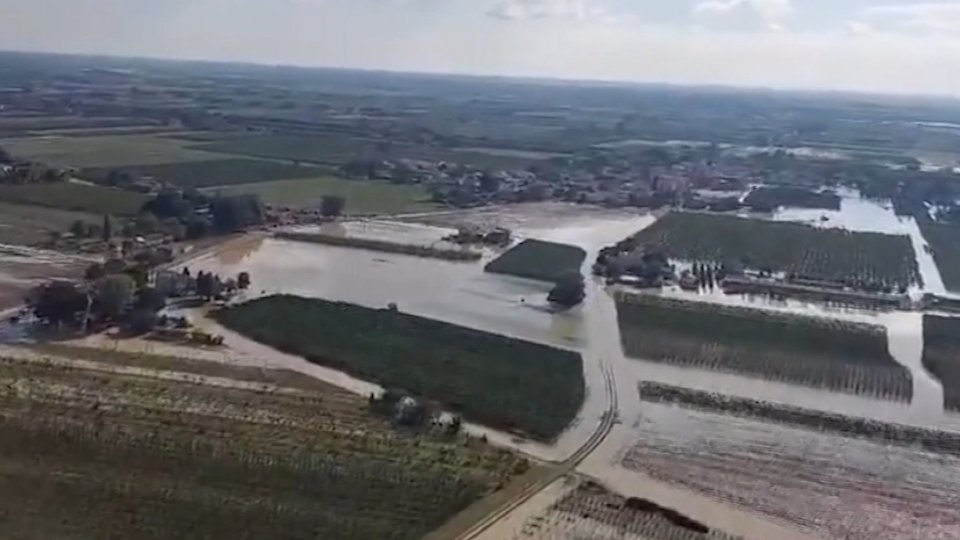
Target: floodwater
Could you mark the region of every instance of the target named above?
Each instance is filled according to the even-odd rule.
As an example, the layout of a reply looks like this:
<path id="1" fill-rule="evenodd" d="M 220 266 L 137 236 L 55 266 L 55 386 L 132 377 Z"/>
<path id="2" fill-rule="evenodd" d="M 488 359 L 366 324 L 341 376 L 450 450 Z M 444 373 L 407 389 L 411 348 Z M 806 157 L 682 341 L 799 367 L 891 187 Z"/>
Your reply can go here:
<path id="1" fill-rule="evenodd" d="M 916 288 L 915 292 L 926 292 L 941 295 L 947 294 L 942 278 L 931 254 L 925 249 L 927 244 L 914 218 L 896 216 L 891 205 L 861 198 L 855 190 L 840 190 L 841 200 L 841 207 L 840 211 L 813 209 L 787 208 L 779 210 L 772 218 L 778 221 L 788 221 L 801 222 L 824 228 L 843 228 L 851 231 L 870 232 L 909 236 L 916 254 L 920 275 L 923 281 L 923 288 Z"/>
<path id="2" fill-rule="evenodd" d="M 493 442 L 511 446 L 521 445 L 524 451 L 545 459 L 561 460 L 573 453 L 594 431 L 607 405 L 600 362 L 620 353 L 615 318 L 589 317 L 591 302 L 567 312 L 554 312 L 545 300 L 551 283 L 484 273 L 483 266 L 499 254 L 488 250 L 481 262 L 454 262 L 267 238 L 255 243 L 239 243 L 189 262 L 190 271 L 212 271 L 228 277 L 243 271 L 251 273 L 253 297 L 281 293 L 349 302 L 379 309 L 395 302 L 401 311 L 525 340 L 581 351 L 584 355 L 587 400 L 578 417 L 554 445 L 537 444 L 477 426 L 471 426 L 472 432 L 484 434 Z M 509 225 L 518 239 L 534 238 L 579 245 L 589 252 L 583 267 L 588 271 L 599 249 L 654 223 L 654 215 L 577 209 L 569 205 L 539 205 L 509 209 L 498 215 L 483 210 L 456 216 L 458 222 Z M 401 231 L 386 238 L 428 237 L 427 226 L 416 224 L 406 233 L 404 223 L 392 223 L 390 228 Z M 599 302 L 608 295 L 593 281 L 587 294 Z M 228 335 L 228 346 L 249 349 L 239 336 Z M 603 334 L 591 330 L 590 319 L 602 326 Z M 451 231 L 445 227 L 435 234 Z"/>

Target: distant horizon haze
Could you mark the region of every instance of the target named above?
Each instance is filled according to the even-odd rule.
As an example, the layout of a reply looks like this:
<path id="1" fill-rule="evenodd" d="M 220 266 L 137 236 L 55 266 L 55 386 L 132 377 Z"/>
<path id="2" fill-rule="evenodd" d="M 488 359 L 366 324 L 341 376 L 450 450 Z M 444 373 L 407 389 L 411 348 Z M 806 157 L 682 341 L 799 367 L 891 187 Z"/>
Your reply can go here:
<path id="1" fill-rule="evenodd" d="M 960 0 L 334 0 L 0 0 L 0 16 L 6 29 L 0 36 L 0 49 L 33 52 L 249 63 L 253 64 L 574 81 L 945 96 L 960 97 Z"/>

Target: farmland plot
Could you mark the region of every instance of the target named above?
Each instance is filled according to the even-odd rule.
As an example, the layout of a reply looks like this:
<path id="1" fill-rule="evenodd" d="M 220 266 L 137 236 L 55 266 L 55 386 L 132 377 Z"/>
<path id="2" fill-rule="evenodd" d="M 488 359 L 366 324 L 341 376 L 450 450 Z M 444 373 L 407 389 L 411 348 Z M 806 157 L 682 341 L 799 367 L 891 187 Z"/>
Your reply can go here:
<path id="1" fill-rule="evenodd" d="M 274 180 L 304 178 L 316 176 L 318 172 L 317 168 L 265 161 L 245 159 L 226 159 L 194 162 L 170 163 L 151 165 L 128 165 L 119 167 L 92 168 L 81 170 L 80 175 L 93 181 L 103 182 L 112 171 L 128 173 L 135 178 L 148 178 L 183 187 L 200 187 L 225 186 Z"/>
<path id="2" fill-rule="evenodd" d="M 228 366 L 219 366 L 214 374 L 204 368 L 202 378 L 175 362 L 167 362 L 167 369 L 146 369 L 143 362 L 126 365 L 117 360 L 104 363 L 53 358 L 49 361 L 6 359 L 0 361 L 0 499 L 17 504 L 0 510 L 0 537 L 25 539 L 88 538 L 198 539 L 203 538 L 334 538 L 346 540 L 419 538 L 483 495 L 508 481 L 520 462 L 515 456 L 480 443 L 396 433 L 384 421 L 367 413 L 367 400 L 319 383 L 293 384 L 297 376 L 262 370 L 260 381 L 248 370 L 233 378 Z"/>
<path id="3" fill-rule="evenodd" d="M 943 224 L 928 222 L 920 222 L 919 225 L 924 238 L 932 248 L 932 254 L 945 286 L 950 292 L 960 292 L 960 229 L 957 225 Z"/>
<path id="4" fill-rule="evenodd" d="M 27 204 L 52 208 L 97 214 L 129 215 L 138 213 L 149 197 L 136 193 L 112 188 L 69 182 L 14 185 L 0 185 L 0 201 L 11 203 Z"/>
<path id="5" fill-rule="evenodd" d="M 919 271 L 910 237 L 863 232 L 817 228 L 798 223 L 755 220 L 731 216 L 700 213 L 670 213 L 632 238 L 638 245 L 662 250 L 671 258 L 694 262 L 741 263 L 747 268 L 792 274 L 803 277 L 836 282 L 859 288 L 894 289 L 919 283 Z"/>
<path id="6" fill-rule="evenodd" d="M 884 327 L 835 320 L 776 313 L 753 309 L 684 301 L 648 295 L 618 294 L 617 299 L 618 317 L 624 351 L 628 356 L 657 362 L 729 372 L 807 386 L 907 402 L 912 398 L 913 388 L 910 372 L 890 357 Z"/>
<path id="7" fill-rule="evenodd" d="M 611 492 L 598 484 L 589 481 L 582 483 L 551 506 L 542 514 L 527 520 L 510 540 L 638 540 L 659 539 L 682 540 L 732 540 L 738 538 L 707 526 L 668 508 L 662 507 L 654 502 L 636 498 L 626 498 Z"/>
<path id="8" fill-rule="evenodd" d="M 388 387 L 398 387 L 429 400 L 437 401 L 473 420 L 498 428 L 518 431 L 542 440 L 550 440 L 559 435 L 576 415 L 584 398 L 584 381 L 580 354 L 385 309 L 379 310 L 343 303 L 279 295 L 256 300 L 220 311 L 214 315 L 224 325 L 255 340 L 315 363 L 335 368 Z"/>
<path id="9" fill-rule="evenodd" d="M 154 135 L 113 135 L 109 136 L 74 137 L 52 136 L 10 139 L 0 140 L 0 146 L 17 158 L 39 162 L 52 166 L 67 168 L 88 168 L 171 163 L 223 159 L 222 155 L 194 150 L 187 147 L 190 142 Z"/>
<path id="10" fill-rule="evenodd" d="M 923 363 L 924 367 L 939 379 L 943 387 L 945 409 L 960 412 L 960 319 L 946 317 L 924 316 L 924 340 Z"/>
<path id="11" fill-rule="evenodd" d="M 817 538 L 853 540 L 923 540 L 960 538 L 956 486 L 960 480 L 960 458 L 897 445 L 888 445 L 761 422 L 646 403 L 636 443 L 625 454 L 620 464 L 650 477 L 789 524 Z"/>
<path id="12" fill-rule="evenodd" d="M 545 281 L 558 281 L 572 274 L 579 274 L 583 262 L 586 257 L 586 252 L 581 248 L 574 246 L 531 239 L 522 242 L 488 264 L 485 268 L 486 272 L 505 274 Z"/>

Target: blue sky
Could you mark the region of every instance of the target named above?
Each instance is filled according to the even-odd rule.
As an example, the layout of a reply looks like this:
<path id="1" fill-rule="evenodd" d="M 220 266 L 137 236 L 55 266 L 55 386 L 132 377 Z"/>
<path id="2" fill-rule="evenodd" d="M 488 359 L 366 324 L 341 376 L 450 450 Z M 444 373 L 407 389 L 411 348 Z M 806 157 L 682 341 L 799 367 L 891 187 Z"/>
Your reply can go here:
<path id="1" fill-rule="evenodd" d="M 230 60 L 321 66 L 593 79 L 960 95 L 960 0 L 318 0 L 0 0 L 0 48 L 7 49 Z"/>

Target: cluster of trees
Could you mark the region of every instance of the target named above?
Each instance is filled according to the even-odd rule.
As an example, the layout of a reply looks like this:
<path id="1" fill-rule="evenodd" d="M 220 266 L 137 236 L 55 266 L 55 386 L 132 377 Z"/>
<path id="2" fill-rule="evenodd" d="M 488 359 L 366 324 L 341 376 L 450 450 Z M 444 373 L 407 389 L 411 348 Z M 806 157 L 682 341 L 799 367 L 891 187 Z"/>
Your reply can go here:
<path id="1" fill-rule="evenodd" d="M 8 153 L 5 158 L 4 155 L 0 154 L 0 165 L 7 167 L 0 175 L 0 184 L 15 184 L 19 185 L 28 184 L 54 183 L 64 181 L 68 178 L 69 173 L 63 170 L 49 167 L 42 164 L 30 162 L 13 162 Z"/>
<path id="2" fill-rule="evenodd" d="M 178 238 L 195 239 L 204 237 L 212 233 L 232 233 L 263 224 L 266 218 L 264 205 L 258 196 L 246 194 L 227 196 L 210 196 L 195 190 L 181 190 L 169 188 L 161 191 L 144 205 L 140 214 L 134 222 L 133 230 L 140 234 L 152 234 L 164 232 Z"/>
<path id="3" fill-rule="evenodd" d="M 114 232 L 113 227 L 113 219 L 108 215 L 104 215 L 103 220 L 101 224 L 95 224 L 89 223 L 83 220 L 78 220 L 74 221 L 70 228 L 70 232 L 74 237 L 79 239 L 102 238 L 104 242 L 109 242 L 113 237 Z"/>
<path id="4" fill-rule="evenodd" d="M 94 264 L 87 269 L 84 283 L 54 281 L 43 285 L 34 290 L 27 300 L 36 317 L 50 325 L 60 327 L 65 325 L 86 327 L 90 323 L 120 323 L 136 333 L 145 333 L 154 328 L 158 320 L 158 314 L 167 306 L 168 292 L 149 285 L 147 269 L 141 264 L 128 265 L 117 258 L 102 264 Z M 223 280 L 213 273 L 199 272 L 195 278 L 194 292 L 208 301 L 230 291 L 247 289 L 251 283 L 250 275 L 246 272 L 240 273 L 236 279 Z M 189 270 L 185 269 L 183 274 L 190 276 Z"/>

